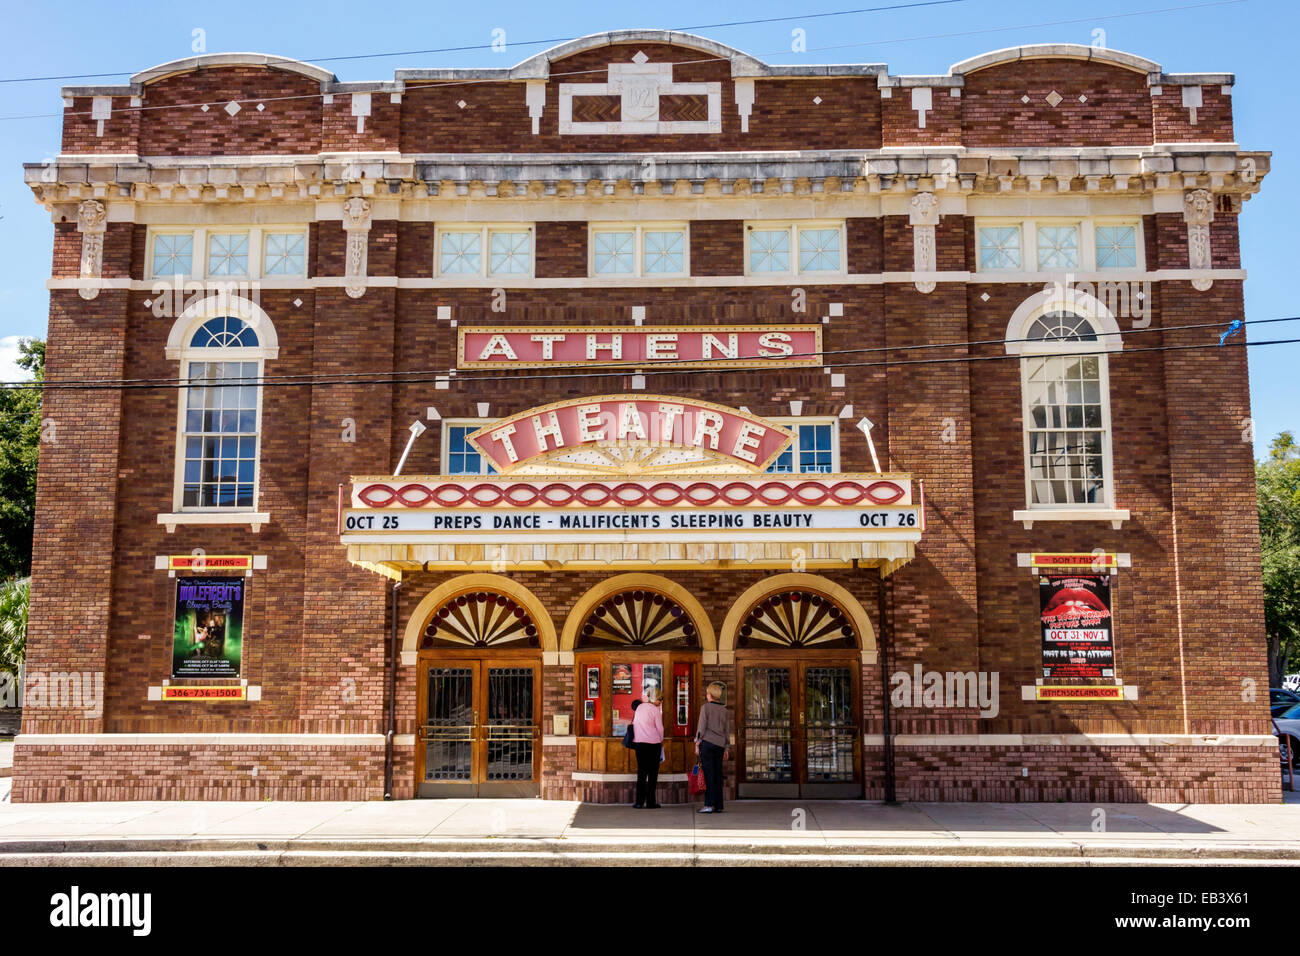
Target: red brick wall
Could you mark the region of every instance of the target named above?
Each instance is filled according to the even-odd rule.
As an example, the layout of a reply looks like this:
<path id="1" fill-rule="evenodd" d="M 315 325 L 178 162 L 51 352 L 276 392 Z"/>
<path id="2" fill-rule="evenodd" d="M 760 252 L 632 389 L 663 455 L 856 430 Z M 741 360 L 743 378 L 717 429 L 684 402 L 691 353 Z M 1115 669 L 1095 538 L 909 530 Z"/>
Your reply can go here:
<path id="1" fill-rule="evenodd" d="M 1151 144 L 1152 140 L 1152 114 L 1146 74 L 1104 63 L 1073 60 L 1030 60 L 998 65 L 967 74 L 962 98 L 964 145 L 989 147 L 1015 145 L 1082 146 Z M 1045 99 L 1054 89 L 1063 99 L 1055 108 Z"/>

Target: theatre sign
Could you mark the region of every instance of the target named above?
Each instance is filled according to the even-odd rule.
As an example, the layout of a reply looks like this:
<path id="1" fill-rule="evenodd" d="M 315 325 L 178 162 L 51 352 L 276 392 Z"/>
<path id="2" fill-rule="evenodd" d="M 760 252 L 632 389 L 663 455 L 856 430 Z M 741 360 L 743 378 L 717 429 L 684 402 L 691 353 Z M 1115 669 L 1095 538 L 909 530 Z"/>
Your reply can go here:
<path id="1" fill-rule="evenodd" d="M 390 476 L 357 477 L 340 493 L 339 532 L 353 562 L 386 573 L 429 567 L 636 567 L 667 566 L 835 567 L 860 562 L 890 571 L 910 559 L 924 526 L 923 491 L 914 492 L 910 476 L 897 474 L 772 474 L 766 470 L 793 440 L 790 430 L 741 410 L 687 398 L 639 394 L 572 399 L 511 415 L 478 429 L 468 439 L 492 464 L 496 475 L 418 477 Z"/>

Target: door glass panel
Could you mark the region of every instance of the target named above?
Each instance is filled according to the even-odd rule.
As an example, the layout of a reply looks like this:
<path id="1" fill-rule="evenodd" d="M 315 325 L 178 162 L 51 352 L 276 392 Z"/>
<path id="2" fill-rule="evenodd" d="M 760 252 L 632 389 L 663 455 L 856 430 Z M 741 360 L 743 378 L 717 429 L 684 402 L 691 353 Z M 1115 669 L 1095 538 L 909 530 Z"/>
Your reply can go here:
<path id="1" fill-rule="evenodd" d="M 791 673 L 789 667 L 757 667 L 745 669 L 744 708 L 745 778 L 754 782 L 793 782 L 791 737 Z"/>
<path id="2" fill-rule="evenodd" d="M 494 667 L 488 669 L 485 732 L 487 754 L 486 781 L 532 780 L 534 763 L 534 667 Z"/>
<path id="3" fill-rule="evenodd" d="M 854 747 L 856 732 L 853 722 L 851 670 L 847 667 L 809 667 L 805 668 L 804 695 L 806 726 L 807 782 L 852 782 L 854 778 Z"/>
<path id="4" fill-rule="evenodd" d="M 473 708 L 473 669 L 466 667 L 430 667 L 427 673 L 427 698 L 428 714 L 425 727 L 426 749 L 426 780 L 471 782 L 474 719 Z"/>

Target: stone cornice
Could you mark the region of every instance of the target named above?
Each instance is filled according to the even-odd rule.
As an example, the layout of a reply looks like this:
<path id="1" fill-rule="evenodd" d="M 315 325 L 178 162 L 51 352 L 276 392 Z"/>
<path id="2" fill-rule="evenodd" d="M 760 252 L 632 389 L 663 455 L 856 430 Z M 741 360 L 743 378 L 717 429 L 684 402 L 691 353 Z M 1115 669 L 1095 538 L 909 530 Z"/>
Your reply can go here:
<path id="1" fill-rule="evenodd" d="M 44 205 L 93 199 L 113 201 L 312 201 L 364 196 L 406 199 L 471 197 L 507 199 L 669 197 L 785 195 L 932 191 L 942 194 L 1139 193 L 1201 188 L 1249 199 L 1271 167 L 1269 152 L 1240 150 L 1233 144 L 1173 144 L 1150 147 L 979 149 L 945 146 L 829 151 L 648 154 L 454 154 L 405 156 L 395 153 L 337 153 L 294 156 L 232 156 L 183 158 L 65 155 L 50 163 L 25 165 L 25 180 Z"/>

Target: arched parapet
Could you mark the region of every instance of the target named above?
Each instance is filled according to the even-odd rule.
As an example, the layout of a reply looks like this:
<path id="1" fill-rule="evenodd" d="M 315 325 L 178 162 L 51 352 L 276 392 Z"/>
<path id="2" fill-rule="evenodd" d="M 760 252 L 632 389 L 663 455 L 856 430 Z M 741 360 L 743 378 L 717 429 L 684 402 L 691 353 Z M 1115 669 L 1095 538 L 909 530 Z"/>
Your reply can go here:
<path id="1" fill-rule="evenodd" d="M 300 60 L 260 53 L 246 52 L 204 54 L 176 60 L 161 64 L 132 75 L 130 81 L 132 85 L 140 87 L 182 73 L 226 67 L 261 66 L 298 74 L 317 81 L 325 91 L 337 81 L 334 73 Z"/>
<path id="2" fill-rule="evenodd" d="M 1161 65 L 1151 60 L 1121 51 L 1079 44 L 1032 44 L 994 50 L 953 64 L 949 69 L 949 75 L 966 75 L 988 68 L 1026 60 L 1057 59 L 1068 59 L 1110 64 L 1149 76 L 1163 72 Z"/>

